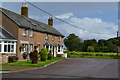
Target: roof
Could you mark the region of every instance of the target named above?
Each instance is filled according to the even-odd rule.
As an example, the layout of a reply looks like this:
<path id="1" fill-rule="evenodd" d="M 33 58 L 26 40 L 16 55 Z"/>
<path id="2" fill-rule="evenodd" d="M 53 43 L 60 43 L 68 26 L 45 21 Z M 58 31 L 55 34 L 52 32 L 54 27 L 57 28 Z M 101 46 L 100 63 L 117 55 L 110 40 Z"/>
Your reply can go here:
<path id="1" fill-rule="evenodd" d="M 27 17 L 25 16 L 23 16 L 14 12 L 10 11 L 6 9 L 1 8 L 0 10 L 7 16 L 15 22 L 19 27 L 23 28 L 27 28 L 37 31 L 45 33 L 52 34 L 58 36 L 64 37 L 64 35 L 62 34 L 53 27 L 41 22 L 35 20 Z"/>
<path id="2" fill-rule="evenodd" d="M 18 39 L 9 32 L 2 27 L 0 25 L 0 31 L 1 29 L 0 34 L 0 38 L 3 39 L 9 39 L 16 40 Z"/>

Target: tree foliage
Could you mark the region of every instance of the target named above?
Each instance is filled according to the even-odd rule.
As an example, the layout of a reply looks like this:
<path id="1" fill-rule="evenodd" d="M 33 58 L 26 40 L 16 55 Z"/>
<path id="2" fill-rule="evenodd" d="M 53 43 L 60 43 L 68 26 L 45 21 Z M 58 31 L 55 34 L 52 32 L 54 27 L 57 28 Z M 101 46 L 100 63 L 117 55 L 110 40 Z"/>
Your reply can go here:
<path id="1" fill-rule="evenodd" d="M 70 34 L 67 38 L 66 37 L 64 41 L 65 45 L 69 51 L 80 51 L 89 52 L 87 51 L 92 52 L 117 52 L 117 46 L 120 45 L 120 41 L 116 40 L 118 39 L 111 38 L 107 40 L 103 39 L 101 39 L 97 41 L 95 39 L 85 40 L 82 42 L 81 38 L 80 38 L 74 34 Z"/>
<path id="2" fill-rule="evenodd" d="M 65 38 L 64 42 L 66 47 L 67 47 L 69 51 L 76 51 L 80 50 L 81 46 L 81 39 L 77 36 L 75 34 L 71 34 L 66 38 Z"/>

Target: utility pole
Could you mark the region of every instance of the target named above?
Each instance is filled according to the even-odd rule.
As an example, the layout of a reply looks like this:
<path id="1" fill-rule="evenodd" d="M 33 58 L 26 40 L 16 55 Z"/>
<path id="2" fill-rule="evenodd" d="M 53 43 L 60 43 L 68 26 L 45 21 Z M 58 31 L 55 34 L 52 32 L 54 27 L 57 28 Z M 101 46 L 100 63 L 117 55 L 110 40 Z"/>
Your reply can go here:
<path id="1" fill-rule="evenodd" d="M 117 57 L 119 52 L 118 51 L 119 46 L 119 42 L 118 31 L 117 32 L 117 39 L 118 43 L 117 48 Z"/>
<path id="2" fill-rule="evenodd" d="M 27 56 L 27 60 L 29 60 L 29 56 L 30 50 L 30 32 L 31 28 L 29 29 L 28 30 L 28 47 Z"/>

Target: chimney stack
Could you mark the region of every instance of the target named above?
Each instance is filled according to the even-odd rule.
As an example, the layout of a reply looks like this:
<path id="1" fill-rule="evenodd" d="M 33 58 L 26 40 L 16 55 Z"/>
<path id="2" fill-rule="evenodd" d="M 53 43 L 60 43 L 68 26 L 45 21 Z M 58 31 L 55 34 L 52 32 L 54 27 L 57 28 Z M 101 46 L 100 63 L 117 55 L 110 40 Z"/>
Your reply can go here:
<path id="1" fill-rule="evenodd" d="M 27 3 L 22 3 L 21 11 L 21 15 L 28 17 L 28 7 Z"/>
<path id="2" fill-rule="evenodd" d="M 53 26 L 53 18 L 51 17 L 49 17 L 48 21 L 48 25 Z"/>

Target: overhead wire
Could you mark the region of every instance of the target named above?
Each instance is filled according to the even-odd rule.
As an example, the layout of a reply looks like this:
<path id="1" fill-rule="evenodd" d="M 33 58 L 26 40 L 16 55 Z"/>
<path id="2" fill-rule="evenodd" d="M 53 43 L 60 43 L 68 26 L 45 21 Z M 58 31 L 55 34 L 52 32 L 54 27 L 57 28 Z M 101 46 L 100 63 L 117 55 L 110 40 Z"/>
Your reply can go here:
<path id="1" fill-rule="evenodd" d="M 35 5 L 30 2 L 26 1 L 28 0 L 23 0 L 25 1 L 29 4 L 33 6 L 41 11 L 54 18 L 58 20 L 71 26 L 84 31 L 92 33 L 99 35 L 105 35 L 107 33 L 101 33 L 88 30 L 85 29 L 72 24 L 63 20 L 59 18 L 58 18 L 52 14 L 42 9 Z M 112 33 L 110 33 L 110 34 L 114 34 Z M 117 32 L 116 31 L 116 33 L 117 33 Z M 109 33 L 108 33 L 108 34 L 109 34 Z"/>

